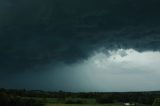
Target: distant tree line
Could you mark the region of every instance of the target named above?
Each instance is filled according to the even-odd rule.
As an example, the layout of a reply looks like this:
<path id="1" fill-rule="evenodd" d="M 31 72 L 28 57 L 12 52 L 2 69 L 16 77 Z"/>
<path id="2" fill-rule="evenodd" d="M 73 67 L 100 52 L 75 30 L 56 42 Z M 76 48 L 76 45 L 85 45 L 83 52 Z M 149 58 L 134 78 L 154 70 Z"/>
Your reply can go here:
<path id="1" fill-rule="evenodd" d="M 114 92 L 109 93 L 103 92 L 94 92 L 82 93 L 84 92 L 79 93 L 65 92 L 64 91 L 52 92 L 47 91 L 33 90 L 28 91 L 26 90 L 14 90 L 0 89 L 0 106 L 43 106 L 45 101 L 39 101 L 35 99 L 24 99 L 20 97 L 28 97 L 33 98 L 31 97 L 46 98 L 56 98 L 60 101 L 64 101 L 64 103 L 68 104 L 72 104 L 79 103 L 79 104 L 83 103 L 83 101 L 76 99 L 78 100 L 66 99 L 67 98 L 88 98 L 95 99 L 97 103 L 103 104 L 108 103 L 112 103 L 119 102 L 123 103 L 127 102 L 131 102 L 145 104 L 153 104 L 153 103 L 156 98 L 160 98 L 160 91 L 152 92 L 120 92 L 122 93 Z M 13 105 L 8 105 L 8 104 L 12 104 Z M 14 105 L 14 104 L 18 104 L 19 105 Z M 1 105 L 2 104 L 4 105 Z M 23 104 L 25 105 L 22 105 Z"/>
<path id="2" fill-rule="evenodd" d="M 25 99 L 21 97 L 9 94 L 8 94 L 5 92 L 0 92 L 0 106 L 44 106 L 45 104 L 45 102 L 41 100 L 39 100 L 28 98 L 30 99 Z"/>

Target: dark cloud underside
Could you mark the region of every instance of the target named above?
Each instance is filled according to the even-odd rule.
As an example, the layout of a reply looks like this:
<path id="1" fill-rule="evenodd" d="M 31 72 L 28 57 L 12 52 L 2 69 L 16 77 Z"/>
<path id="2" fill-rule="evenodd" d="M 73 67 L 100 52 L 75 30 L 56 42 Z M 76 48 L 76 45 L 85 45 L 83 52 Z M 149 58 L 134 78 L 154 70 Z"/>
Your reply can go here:
<path id="1" fill-rule="evenodd" d="M 72 63 L 86 58 L 90 55 L 92 51 L 96 50 L 99 48 L 104 47 L 108 49 L 125 48 L 133 48 L 140 51 L 149 50 L 160 50 L 160 13 L 159 15 L 160 8 L 160 0 L 92 0 L 44 0 L 2 0 L 0 3 L 0 50 L 1 48 L 0 57 L 0 71 L 13 70 L 17 71 L 31 68 L 37 65 L 41 66 L 49 63 L 50 62 L 61 62 Z"/>

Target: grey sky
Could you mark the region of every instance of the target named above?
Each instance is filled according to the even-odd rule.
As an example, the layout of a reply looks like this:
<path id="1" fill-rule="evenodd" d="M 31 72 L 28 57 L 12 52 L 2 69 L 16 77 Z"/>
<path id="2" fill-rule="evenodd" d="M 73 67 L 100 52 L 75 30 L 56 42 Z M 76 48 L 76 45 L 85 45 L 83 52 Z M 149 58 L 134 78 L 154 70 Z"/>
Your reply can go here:
<path id="1" fill-rule="evenodd" d="M 12 88 L 16 87 L 17 88 L 39 89 L 52 90 L 78 91 L 110 91 L 108 92 L 115 91 L 140 91 L 159 90 L 160 88 L 159 83 L 160 77 L 160 70 L 159 72 L 160 64 L 160 52 L 153 51 L 139 52 L 133 49 L 117 49 L 119 50 L 109 51 L 106 53 L 103 51 L 99 52 L 101 51 L 96 52 L 91 56 L 87 59 L 78 63 L 74 63 L 69 65 L 67 64 L 60 64 L 56 66 L 51 64 L 47 66 L 49 68 L 44 70 L 46 71 L 39 71 L 35 69 L 35 72 L 28 72 L 28 71 L 17 74 L 18 73 L 10 73 L 10 77 L 8 80 L 8 77 L 2 78 L 5 82 L 1 81 L 1 85 L 5 87 Z M 125 51 L 126 56 L 122 55 L 122 51 L 124 53 Z M 12 79 L 16 77 L 16 79 Z"/>
<path id="2" fill-rule="evenodd" d="M 155 90 L 160 89 L 158 81 L 159 79 L 160 58 L 159 54 L 160 48 L 160 13 L 159 15 L 160 7 L 160 0 L 80 0 L 19 0 L 1 0 L 0 3 L 0 87 L 11 88 L 24 88 L 35 89 L 58 90 L 60 89 L 72 91 L 112 91 L 147 90 Z"/>

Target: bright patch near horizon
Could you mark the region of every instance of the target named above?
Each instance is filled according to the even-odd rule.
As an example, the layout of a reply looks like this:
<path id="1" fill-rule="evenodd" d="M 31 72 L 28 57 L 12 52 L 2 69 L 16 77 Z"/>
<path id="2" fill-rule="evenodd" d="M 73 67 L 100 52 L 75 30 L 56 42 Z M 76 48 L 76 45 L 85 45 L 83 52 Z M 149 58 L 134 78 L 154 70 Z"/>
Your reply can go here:
<path id="1" fill-rule="evenodd" d="M 69 68 L 71 70 L 75 73 L 74 76 L 79 82 L 76 84 L 80 84 L 82 89 L 89 85 L 88 90 L 88 91 L 92 90 L 93 91 L 134 91 L 155 90 L 160 90 L 160 82 L 159 84 L 160 76 L 160 52 L 158 51 L 148 51 L 140 52 L 133 49 L 120 49 L 116 50 L 111 50 L 107 52 L 96 52 L 89 58 L 83 62 L 81 63 L 76 64 Z"/>
<path id="2" fill-rule="evenodd" d="M 41 72 L 37 71 L 32 72 L 28 71 L 26 71 L 24 75 L 24 73 L 14 74 L 16 75 L 9 75 L 10 79 L 5 79 L 7 77 L 4 77 L 4 81 L 11 86 L 3 85 L 9 88 L 16 86 L 20 88 L 27 88 L 27 87 L 30 83 L 32 87 L 32 89 L 39 89 L 39 88 L 47 90 L 55 90 L 74 91 L 99 92 L 108 91 L 106 92 L 113 91 L 139 91 L 160 90 L 160 52 L 158 51 L 148 51 L 140 52 L 133 49 L 119 49 L 117 50 L 108 50 L 107 52 L 101 51 L 96 52 L 87 59 L 83 61 L 72 64 L 60 64 L 55 66 L 57 67 L 53 67 L 53 64 L 50 64 L 46 70 Z M 15 81 L 11 79 L 16 78 Z M 3 76 L 2 73 L 1 76 Z"/>
<path id="3" fill-rule="evenodd" d="M 159 66 L 160 64 L 160 52 L 147 51 L 145 52 L 139 52 L 133 49 L 126 49 L 128 50 L 122 49 L 117 49 L 119 50 L 109 51 L 108 52 L 108 53 L 101 52 L 99 53 L 95 53 L 88 61 L 92 63 L 91 61 L 93 61 L 94 64 L 96 68 L 102 69 L 106 69 L 107 71 L 108 67 L 106 66 L 114 66 L 113 69 L 116 65 L 117 68 L 121 67 L 125 69 L 136 68 L 140 68 L 144 67 L 145 68 L 147 67 L 153 71 L 156 69 L 160 68 Z M 121 70 L 117 70 L 118 73 Z M 146 72 L 148 70 L 147 68 Z"/>
<path id="4" fill-rule="evenodd" d="M 139 91 L 156 90 L 160 90 L 160 82 L 159 84 L 160 76 L 160 52 L 158 51 L 148 51 L 140 52 L 133 49 L 120 49 L 116 50 L 110 50 L 106 52 L 102 51 L 96 52 L 86 60 L 82 62 L 77 63 L 70 65 L 64 65 L 60 67 L 57 67 L 57 73 L 55 73 L 54 82 L 58 81 L 61 86 L 65 85 L 65 87 L 68 87 L 68 90 L 77 91 L 130 91 Z M 53 75 L 52 78 L 53 80 Z"/>

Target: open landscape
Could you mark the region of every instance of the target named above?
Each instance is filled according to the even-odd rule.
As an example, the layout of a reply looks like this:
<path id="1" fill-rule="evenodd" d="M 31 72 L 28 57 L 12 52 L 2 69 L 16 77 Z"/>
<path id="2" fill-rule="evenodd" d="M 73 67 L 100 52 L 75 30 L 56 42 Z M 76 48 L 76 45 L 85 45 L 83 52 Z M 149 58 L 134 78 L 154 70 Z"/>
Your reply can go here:
<path id="1" fill-rule="evenodd" d="M 85 105 L 77 104 L 48 104 L 45 106 L 125 106 L 121 104 L 122 105 L 118 104 L 83 104 Z"/>
<path id="2" fill-rule="evenodd" d="M 24 106 L 82 106 L 80 105 L 87 106 L 159 106 L 160 104 L 160 93 L 159 91 L 153 92 L 107 92 L 96 92 L 82 93 L 84 92 L 78 93 L 66 92 L 62 91 L 54 92 L 45 91 L 33 90 L 29 91 L 25 90 L 17 90 L 1 89 L 0 92 L 0 106 Z"/>
<path id="3" fill-rule="evenodd" d="M 0 0 L 0 106 L 160 106 L 160 0 Z"/>

